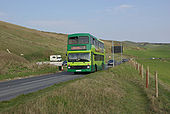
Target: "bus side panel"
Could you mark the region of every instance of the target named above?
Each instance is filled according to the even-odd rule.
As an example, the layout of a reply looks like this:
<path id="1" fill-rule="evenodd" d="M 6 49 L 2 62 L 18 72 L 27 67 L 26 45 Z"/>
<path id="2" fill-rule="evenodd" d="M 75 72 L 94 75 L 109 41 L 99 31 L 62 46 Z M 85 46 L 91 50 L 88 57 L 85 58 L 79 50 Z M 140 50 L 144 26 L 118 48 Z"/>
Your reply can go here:
<path id="1" fill-rule="evenodd" d="M 94 54 L 95 53 L 91 52 L 91 72 L 94 72 L 95 70 L 95 63 L 94 58 Z"/>

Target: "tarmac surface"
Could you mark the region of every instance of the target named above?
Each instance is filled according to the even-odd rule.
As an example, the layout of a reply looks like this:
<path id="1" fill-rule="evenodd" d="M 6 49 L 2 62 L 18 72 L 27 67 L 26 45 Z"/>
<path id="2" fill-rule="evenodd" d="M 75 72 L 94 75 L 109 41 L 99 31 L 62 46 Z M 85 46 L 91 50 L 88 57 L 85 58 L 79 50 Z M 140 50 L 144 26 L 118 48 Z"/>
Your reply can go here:
<path id="1" fill-rule="evenodd" d="M 62 82 L 68 81 L 69 80 L 73 80 L 77 78 L 79 78 L 85 76 L 85 74 L 76 74 L 68 72 L 58 72 L 60 73 L 51 74 L 40 76 L 31 77 L 27 78 L 12 80 L 8 81 L 0 82 L 0 101 L 9 100 L 16 97 L 17 96 L 23 94 L 25 94 L 37 91 L 41 89 L 43 89 L 55 84 Z"/>

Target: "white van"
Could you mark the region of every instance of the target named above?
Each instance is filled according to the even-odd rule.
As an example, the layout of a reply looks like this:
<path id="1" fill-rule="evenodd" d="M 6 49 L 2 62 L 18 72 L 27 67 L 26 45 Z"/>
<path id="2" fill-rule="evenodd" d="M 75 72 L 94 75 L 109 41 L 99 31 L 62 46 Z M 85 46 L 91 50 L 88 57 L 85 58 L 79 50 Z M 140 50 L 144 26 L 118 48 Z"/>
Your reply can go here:
<path id="1" fill-rule="evenodd" d="M 51 55 L 50 57 L 50 61 L 53 62 L 61 62 L 62 60 L 62 59 L 61 55 Z"/>

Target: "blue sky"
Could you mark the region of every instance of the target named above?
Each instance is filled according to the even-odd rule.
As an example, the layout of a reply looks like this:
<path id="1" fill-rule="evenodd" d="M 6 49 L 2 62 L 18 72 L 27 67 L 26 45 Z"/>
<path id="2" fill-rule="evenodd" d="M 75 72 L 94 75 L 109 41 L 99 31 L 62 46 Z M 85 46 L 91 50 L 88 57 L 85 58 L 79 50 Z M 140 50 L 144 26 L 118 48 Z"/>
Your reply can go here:
<path id="1" fill-rule="evenodd" d="M 144 41 L 149 42 L 170 42 L 170 0 L 0 0 L 0 20 L 31 28 L 40 30 L 53 32 L 60 33 L 68 33 L 66 34 L 81 32 L 87 32 L 92 34 L 97 37 L 102 39 L 123 41 L 127 40 L 131 41 L 142 42 Z"/>

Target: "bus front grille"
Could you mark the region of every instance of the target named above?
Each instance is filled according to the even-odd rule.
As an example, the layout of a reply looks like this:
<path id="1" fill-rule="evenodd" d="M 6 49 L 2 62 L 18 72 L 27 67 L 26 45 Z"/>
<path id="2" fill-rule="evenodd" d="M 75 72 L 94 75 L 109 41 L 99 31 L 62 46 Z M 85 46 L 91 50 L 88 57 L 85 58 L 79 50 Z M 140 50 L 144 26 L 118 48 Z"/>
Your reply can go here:
<path id="1" fill-rule="evenodd" d="M 87 69 L 87 66 L 70 66 L 70 69 Z"/>

